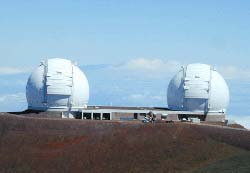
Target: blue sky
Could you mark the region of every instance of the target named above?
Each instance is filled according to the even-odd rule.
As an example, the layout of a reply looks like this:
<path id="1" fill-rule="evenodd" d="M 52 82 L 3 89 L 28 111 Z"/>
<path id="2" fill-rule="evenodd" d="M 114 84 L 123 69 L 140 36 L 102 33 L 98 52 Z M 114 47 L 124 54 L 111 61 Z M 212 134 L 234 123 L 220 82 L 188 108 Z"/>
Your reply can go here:
<path id="1" fill-rule="evenodd" d="M 16 1 L 0 1 L 0 105 L 0 111 L 19 110 L 26 107 L 25 94 L 25 85 L 27 78 L 31 72 L 39 63 L 43 59 L 53 57 L 62 57 L 77 61 L 88 77 L 91 89 L 90 104 L 143 105 L 157 105 L 162 106 L 166 105 L 166 89 L 169 80 L 180 67 L 181 65 L 195 62 L 206 63 L 216 66 L 218 70 L 226 79 L 230 89 L 231 100 L 228 112 L 231 116 L 250 117 L 250 111 L 250 21 L 250 1 L 245 0 L 235 1 L 231 0 L 211 1 L 198 1 L 136 0 L 119 1 L 107 0 L 72 1 Z M 153 63 L 156 68 L 150 68 Z"/>

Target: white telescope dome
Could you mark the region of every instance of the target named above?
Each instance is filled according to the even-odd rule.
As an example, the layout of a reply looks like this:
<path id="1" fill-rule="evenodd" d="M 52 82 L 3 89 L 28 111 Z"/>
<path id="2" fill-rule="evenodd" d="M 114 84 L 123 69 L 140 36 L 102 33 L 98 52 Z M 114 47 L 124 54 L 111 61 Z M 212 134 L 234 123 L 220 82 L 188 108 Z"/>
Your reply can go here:
<path id="1" fill-rule="evenodd" d="M 89 86 L 88 81 L 84 73 L 75 65 L 69 60 L 57 58 L 49 59 L 41 63 L 39 67 L 36 68 L 30 76 L 27 83 L 26 90 L 26 96 L 28 104 L 28 109 L 35 110 L 40 110 L 44 111 L 47 110 L 51 111 L 62 110 L 76 110 L 86 108 L 89 98 Z"/>
<path id="2" fill-rule="evenodd" d="M 225 113 L 227 107 L 229 103 L 229 90 L 227 85 L 225 81 L 222 76 L 209 65 L 203 64 L 189 64 L 181 69 L 172 79 L 169 84 L 167 94 L 168 107 L 173 110 L 193 111 L 206 113 L 211 112 L 216 112 Z"/>

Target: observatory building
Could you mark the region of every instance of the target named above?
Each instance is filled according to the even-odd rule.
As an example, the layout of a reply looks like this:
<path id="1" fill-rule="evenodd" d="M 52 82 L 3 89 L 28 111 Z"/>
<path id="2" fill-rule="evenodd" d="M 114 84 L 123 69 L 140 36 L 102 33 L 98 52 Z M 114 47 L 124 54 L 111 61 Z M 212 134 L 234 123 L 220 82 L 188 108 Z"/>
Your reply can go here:
<path id="1" fill-rule="evenodd" d="M 169 84 L 167 94 L 168 108 L 156 107 L 129 107 L 107 106 L 87 106 L 89 98 L 89 86 L 87 78 L 81 70 L 73 63 L 69 60 L 64 59 L 54 58 L 42 62 L 29 77 L 26 88 L 26 95 L 28 103 L 28 111 L 37 112 L 43 117 L 62 118 L 72 118 L 98 120 L 142 120 L 149 113 L 153 113 L 157 119 L 164 119 L 172 121 L 176 120 L 177 121 L 184 118 L 199 118 L 200 120 L 211 121 L 224 121 L 226 109 L 229 101 L 229 92 L 228 87 L 225 81 L 218 72 L 215 71 L 211 66 L 204 64 L 191 64 L 184 67 L 173 77 Z"/>
<path id="2" fill-rule="evenodd" d="M 69 60 L 57 58 L 53 58 L 42 62 L 33 72 L 30 76 L 27 83 L 26 90 L 26 96 L 28 104 L 28 108 L 27 112 L 38 113 L 36 116 L 51 118 L 74 118 L 81 119 L 104 120 L 127 120 L 142 119 L 148 112 L 152 111 L 159 116 L 166 115 L 167 108 L 139 107 L 129 107 L 107 106 L 87 106 L 89 98 L 89 86 L 88 81 L 86 77 L 82 71 L 73 63 Z"/>
<path id="3" fill-rule="evenodd" d="M 59 111 L 76 110 L 86 108 L 88 103 L 89 95 L 89 86 L 88 81 L 86 77 L 82 71 L 74 64 L 69 60 L 56 58 L 54 59 L 49 59 L 41 63 L 33 72 L 30 76 L 27 83 L 26 90 L 26 96 L 28 104 L 28 109 L 32 110 L 45 111 Z"/>
<path id="4" fill-rule="evenodd" d="M 187 111 L 199 113 L 207 115 L 206 119 L 218 119 L 222 118 L 226 111 L 229 101 L 229 90 L 227 85 L 225 81 L 219 73 L 213 69 L 210 65 L 202 64 L 189 64 L 181 69 L 172 79 L 169 84 L 167 94 L 168 107 L 172 110 L 183 111 Z M 209 116 L 209 114 L 214 114 L 213 116 Z"/>

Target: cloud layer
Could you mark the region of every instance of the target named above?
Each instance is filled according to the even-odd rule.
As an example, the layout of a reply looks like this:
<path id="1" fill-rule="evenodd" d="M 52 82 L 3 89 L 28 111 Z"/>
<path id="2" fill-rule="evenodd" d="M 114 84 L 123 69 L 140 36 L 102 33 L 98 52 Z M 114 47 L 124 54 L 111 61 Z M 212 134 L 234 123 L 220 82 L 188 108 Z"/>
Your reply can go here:
<path id="1" fill-rule="evenodd" d="M 218 72 L 220 72 L 224 78 L 229 79 L 238 79 L 249 80 L 250 82 L 250 69 L 248 68 L 241 68 L 236 66 L 230 65 L 226 65 L 228 66 L 218 66 L 217 68 Z"/>
<path id="2" fill-rule="evenodd" d="M 148 78 L 163 78 L 168 76 L 172 76 L 175 73 L 180 69 L 181 65 L 179 62 L 170 60 L 155 59 L 137 58 L 124 63 L 119 65 L 114 66 L 113 69 L 114 70 L 137 77 Z"/>
<path id="3" fill-rule="evenodd" d="M 30 72 L 30 69 L 19 68 L 13 67 L 0 67 L 0 75 L 12 75 L 21 74 L 25 73 Z"/>
<path id="4" fill-rule="evenodd" d="M 178 72 L 183 64 L 180 62 L 173 60 L 165 60 L 156 58 L 154 59 L 138 58 L 129 61 L 121 65 L 115 67 L 121 70 L 125 70 L 129 73 L 136 73 L 139 75 L 143 75 L 147 77 L 154 78 L 168 77 L 173 75 Z M 226 79 L 232 79 L 249 80 L 250 82 L 250 69 L 245 67 L 244 68 L 232 65 L 219 65 L 214 68 Z M 215 66 L 212 63 L 211 66 Z"/>
<path id="5" fill-rule="evenodd" d="M 15 111 L 21 111 L 26 109 L 27 107 L 26 97 L 25 93 L 14 93 L 12 94 L 6 94 L 0 95 L 0 111 L 4 112 Z"/>
<path id="6" fill-rule="evenodd" d="M 132 77 L 151 78 L 159 79 L 160 78 L 171 77 L 180 70 L 182 65 L 186 65 L 174 60 L 168 60 L 157 58 L 137 58 L 130 60 L 121 64 L 105 65 L 106 64 L 95 65 L 84 67 L 88 70 L 99 70 L 113 75 L 128 76 Z M 232 65 L 215 65 L 211 64 L 225 79 L 236 80 L 249 80 L 250 82 L 250 69 L 245 67 L 244 68 Z"/>
<path id="7" fill-rule="evenodd" d="M 158 72 L 176 72 L 180 67 L 181 66 L 179 62 L 171 60 L 153 59 L 138 58 L 129 61 L 119 66 L 118 67 L 118 68 L 127 70 L 132 71 L 136 71 L 153 73 Z"/>
<path id="8" fill-rule="evenodd" d="M 250 115 L 237 115 L 239 116 L 232 115 L 228 115 L 227 118 L 232 120 L 248 129 L 250 129 Z"/>

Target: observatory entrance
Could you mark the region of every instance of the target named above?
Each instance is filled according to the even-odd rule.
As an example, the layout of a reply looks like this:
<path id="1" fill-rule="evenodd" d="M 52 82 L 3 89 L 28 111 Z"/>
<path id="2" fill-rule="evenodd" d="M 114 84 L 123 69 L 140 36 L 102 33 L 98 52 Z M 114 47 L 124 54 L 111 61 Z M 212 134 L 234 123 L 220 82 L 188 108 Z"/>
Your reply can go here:
<path id="1" fill-rule="evenodd" d="M 72 94 L 73 78 L 73 70 L 72 65 L 70 61 L 66 61 L 62 64 L 63 63 L 55 63 L 53 59 L 49 61 L 47 61 L 47 65 L 45 65 L 45 72 L 46 78 L 45 82 L 46 88 L 44 96 L 44 101 L 51 107 L 58 107 L 58 105 L 66 107 L 69 107 L 71 103 L 70 102 L 70 98 Z"/>
<path id="2" fill-rule="evenodd" d="M 138 117 L 138 113 L 134 113 L 134 119 L 136 119 L 137 121 Z"/>
<path id="3" fill-rule="evenodd" d="M 102 119 L 105 120 L 111 120 L 110 113 L 103 113 L 103 115 Z"/>
<path id="4" fill-rule="evenodd" d="M 96 120 L 101 120 L 101 113 L 93 113 L 93 119 Z"/>
<path id="5" fill-rule="evenodd" d="M 82 113 L 80 112 L 74 112 L 74 115 L 75 119 L 82 119 Z"/>
<path id="6" fill-rule="evenodd" d="M 108 113 L 104 112 L 106 113 L 100 112 L 102 113 L 98 112 L 80 112 L 82 115 L 82 119 L 98 120 L 111 120 L 111 113 Z"/>
<path id="7" fill-rule="evenodd" d="M 91 113 L 83 113 L 83 118 L 81 119 L 91 119 Z"/>
<path id="8" fill-rule="evenodd" d="M 209 66 L 203 65 L 205 66 L 200 65 L 196 66 L 193 65 L 192 67 L 187 66 L 186 68 L 184 82 L 184 97 L 183 104 L 184 110 L 194 111 L 203 110 L 204 110 L 205 113 L 208 109 L 209 103 L 208 103 L 210 91 L 211 71 L 211 67 Z"/>

